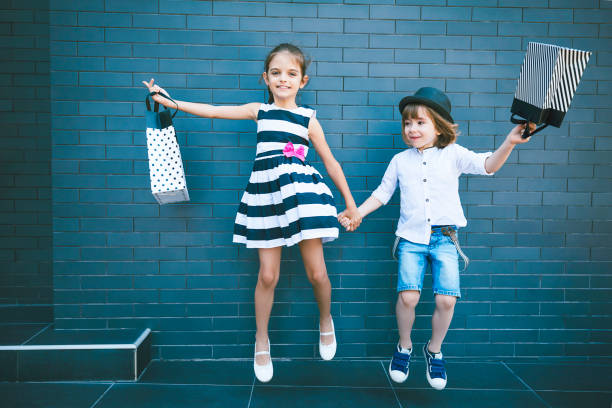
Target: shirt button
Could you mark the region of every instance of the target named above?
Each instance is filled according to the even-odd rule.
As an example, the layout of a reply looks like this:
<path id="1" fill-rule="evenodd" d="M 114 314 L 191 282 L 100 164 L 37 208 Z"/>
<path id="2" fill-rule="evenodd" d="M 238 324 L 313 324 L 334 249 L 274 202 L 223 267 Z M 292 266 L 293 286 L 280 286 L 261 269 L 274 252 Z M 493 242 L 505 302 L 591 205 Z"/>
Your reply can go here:
<path id="1" fill-rule="evenodd" d="M 428 198 L 424 201 L 429 202 L 429 199 Z"/>
<path id="2" fill-rule="evenodd" d="M 430 219 L 428 217 L 427 222 L 430 222 Z"/>
<path id="3" fill-rule="evenodd" d="M 426 165 L 426 162 L 424 160 L 423 165 Z"/>
<path id="4" fill-rule="evenodd" d="M 423 182 L 426 182 L 427 180 L 428 179 L 423 179 Z"/>

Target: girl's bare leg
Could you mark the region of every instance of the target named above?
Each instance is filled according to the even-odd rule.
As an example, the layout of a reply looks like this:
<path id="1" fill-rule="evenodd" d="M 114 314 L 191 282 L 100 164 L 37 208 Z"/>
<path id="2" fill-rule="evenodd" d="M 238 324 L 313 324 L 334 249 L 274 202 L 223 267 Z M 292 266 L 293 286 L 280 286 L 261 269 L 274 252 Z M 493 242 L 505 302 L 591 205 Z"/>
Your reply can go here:
<path id="1" fill-rule="evenodd" d="M 256 336 L 256 351 L 268 351 L 268 325 L 274 298 L 274 291 L 279 278 L 280 269 L 281 251 L 282 247 L 276 247 L 274 248 L 260 248 L 258 251 L 260 264 L 257 284 L 255 290 L 255 303 L 256 325 L 257 329 Z M 256 356 L 256 363 L 260 365 L 266 365 L 270 360 L 270 355 L 263 355 Z"/>
<path id="2" fill-rule="evenodd" d="M 332 331 L 332 326 L 330 310 L 331 304 L 331 284 L 327 273 L 321 239 L 316 239 L 302 240 L 299 244 L 307 276 L 313 287 L 314 295 L 319 307 L 321 332 L 328 332 Z M 321 336 L 320 340 L 324 345 L 331 344 L 334 340 L 334 336 L 328 335 Z"/>

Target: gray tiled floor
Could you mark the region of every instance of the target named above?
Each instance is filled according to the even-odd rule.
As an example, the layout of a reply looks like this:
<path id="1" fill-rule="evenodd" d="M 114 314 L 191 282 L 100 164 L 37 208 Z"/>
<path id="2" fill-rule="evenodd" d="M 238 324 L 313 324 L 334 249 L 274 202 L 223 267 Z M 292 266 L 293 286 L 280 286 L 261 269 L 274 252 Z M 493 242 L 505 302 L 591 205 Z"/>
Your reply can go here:
<path id="1" fill-rule="evenodd" d="M 275 375 L 270 383 L 260 384 L 253 377 L 251 361 L 153 361 L 137 382 L 106 382 L 20 383 L 0 382 L 1 407 L 6 408 L 150 408 L 241 407 L 248 408 L 263 407 L 298 408 L 331 407 L 335 408 L 386 407 L 401 408 L 424 407 L 521 407 L 549 407 L 610 408 L 612 399 L 612 365 L 585 363 L 547 363 L 459 362 L 449 361 L 448 366 L 449 383 L 445 391 L 436 391 L 430 388 L 425 379 L 423 361 L 417 360 L 411 364 L 410 378 L 403 384 L 391 383 L 387 374 L 388 361 L 364 360 L 306 361 L 274 361 Z"/>

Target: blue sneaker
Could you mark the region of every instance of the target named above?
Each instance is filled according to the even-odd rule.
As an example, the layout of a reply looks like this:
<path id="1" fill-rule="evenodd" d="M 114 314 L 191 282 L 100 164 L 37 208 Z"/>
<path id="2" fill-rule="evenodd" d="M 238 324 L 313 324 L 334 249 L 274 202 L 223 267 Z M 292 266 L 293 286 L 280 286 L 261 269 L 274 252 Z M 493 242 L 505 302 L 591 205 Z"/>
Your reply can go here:
<path id="1" fill-rule="evenodd" d="M 437 353 L 431 353 L 428 349 L 429 342 L 423 347 L 423 351 L 426 363 L 426 376 L 430 386 L 437 390 L 441 390 L 445 388 L 447 382 L 447 378 L 445 366 L 445 361 L 441 352 Z"/>
<path id="2" fill-rule="evenodd" d="M 399 344 L 398 344 L 394 353 L 391 361 L 389 367 L 389 373 L 392 380 L 397 383 L 402 383 L 408 378 L 409 372 L 409 366 L 412 350 L 412 349 L 407 353 L 403 352 Z"/>

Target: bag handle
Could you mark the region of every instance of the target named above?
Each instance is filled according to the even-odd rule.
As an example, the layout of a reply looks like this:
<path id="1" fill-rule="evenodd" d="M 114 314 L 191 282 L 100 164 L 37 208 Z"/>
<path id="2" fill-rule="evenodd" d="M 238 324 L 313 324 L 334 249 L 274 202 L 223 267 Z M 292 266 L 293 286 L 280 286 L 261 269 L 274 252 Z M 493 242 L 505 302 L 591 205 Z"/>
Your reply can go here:
<path id="1" fill-rule="evenodd" d="M 515 124 L 527 124 L 521 138 L 525 139 L 539 132 L 548 126 L 549 124 L 547 123 L 540 127 L 535 129 L 533 132 L 530 132 L 529 127 L 529 121 L 527 120 L 521 119 L 517 119 L 514 117 L 516 113 L 513 113 L 510 119 L 511 122 Z"/>
<path id="2" fill-rule="evenodd" d="M 148 111 L 151 111 L 150 102 L 149 103 L 149 98 L 155 95 L 159 95 L 173 102 L 176 106 L 175 110 L 171 117 L 172 119 L 178 112 L 178 104 L 171 98 L 167 95 L 163 93 L 159 92 L 150 92 L 145 99 L 146 106 Z M 158 112 L 159 104 L 159 103 L 155 101 L 154 104 L 154 112 Z M 165 109 L 169 109 L 168 108 L 164 106 Z"/>

